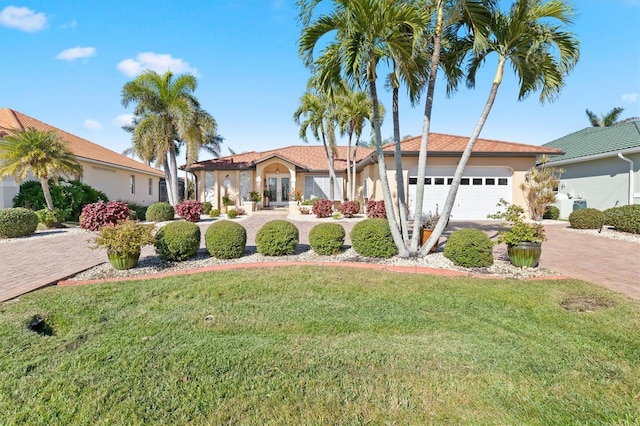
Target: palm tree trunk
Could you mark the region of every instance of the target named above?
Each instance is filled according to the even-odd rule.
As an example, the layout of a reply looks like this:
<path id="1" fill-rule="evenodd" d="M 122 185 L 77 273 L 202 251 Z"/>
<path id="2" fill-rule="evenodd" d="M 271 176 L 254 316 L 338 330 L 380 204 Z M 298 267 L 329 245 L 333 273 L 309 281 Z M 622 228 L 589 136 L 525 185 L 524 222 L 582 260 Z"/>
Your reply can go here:
<path id="1" fill-rule="evenodd" d="M 164 155 L 163 166 L 165 177 L 165 187 L 167 194 L 167 201 L 173 205 L 174 196 L 173 195 L 173 191 L 172 178 L 169 165 L 168 157 L 168 153 Z"/>
<path id="2" fill-rule="evenodd" d="M 347 196 L 348 200 L 353 200 L 353 194 L 351 188 L 352 181 L 351 166 L 351 149 L 353 133 L 352 131 L 349 131 L 347 151 L 346 159 L 347 175 Z"/>
<path id="3" fill-rule="evenodd" d="M 375 76 L 369 78 L 369 86 L 373 108 L 373 122 L 376 139 L 376 149 L 379 173 L 379 177 L 386 209 L 387 218 L 389 222 L 390 229 L 394 242 L 397 246 L 400 257 L 409 257 L 410 253 L 405 243 L 399 230 L 398 223 L 396 217 L 390 190 L 385 162 L 384 153 L 382 149 L 382 139 L 380 125 L 379 103 L 377 93 Z M 374 58 L 371 59 L 370 64 L 375 64 Z M 370 55 L 373 56 L 373 50 Z"/>
<path id="4" fill-rule="evenodd" d="M 500 57 L 498 64 L 495 78 L 486 103 L 472 135 L 467 144 L 456 169 L 450 189 L 445 202 L 441 216 L 429 239 L 425 243 L 421 249 L 419 254 L 424 255 L 428 254 L 432 246 L 437 242 L 445 228 L 449 217 L 450 216 L 465 168 L 471 155 L 472 150 L 479 136 L 493 106 L 502 78 L 506 58 Z"/>
<path id="5" fill-rule="evenodd" d="M 403 241 L 408 241 L 408 226 L 406 200 L 404 188 L 404 182 L 402 160 L 400 140 L 399 115 L 399 103 L 398 99 L 399 89 L 396 85 L 392 91 L 392 109 L 394 133 L 394 139 L 395 145 L 394 149 L 398 203 L 398 209 L 400 221 L 400 227 L 402 234 Z"/>
<path id="6" fill-rule="evenodd" d="M 54 206 L 52 198 L 50 191 L 50 188 L 48 183 L 48 179 L 45 177 L 46 178 L 41 178 L 39 179 L 41 184 L 46 204 L 49 211 L 53 211 L 54 210 Z"/>
<path id="7" fill-rule="evenodd" d="M 353 157 L 352 170 L 353 181 L 350 183 L 351 187 L 351 193 L 353 197 L 354 201 L 355 200 L 356 190 L 356 181 L 357 161 L 356 163 L 357 155 L 357 151 L 359 143 L 359 135 L 356 135 L 356 143 L 354 149 Z"/>
<path id="8" fill-rule="evenodd" d="M 414 215 L 414 220 L 413 233 L 410 245 L 411 250 L 413 253 L 417 252 L 420 238 L 420 233 L 424 195 L 424 183 L 426 172 L 426 167 L 430 126 L 437 73 L 440 60 L 442 31 L 444 10 L 444 0 L 438 0 L 436 7 L 436 23 L 434 33 L 434 46 L 428 83 L 420 148 L 419 153 L 416 192 L 416 203 Z"/>
<path id="9" fill-rule="evenodd" d="M 178 180 L 177 169 L 177 165 L 175 145 L 172 145 L 169 151 L 169 172 L 171 176 L 171 184 L 173 195 L 173 199 L 170 203 L 175 207 L 179 202 Z"/>

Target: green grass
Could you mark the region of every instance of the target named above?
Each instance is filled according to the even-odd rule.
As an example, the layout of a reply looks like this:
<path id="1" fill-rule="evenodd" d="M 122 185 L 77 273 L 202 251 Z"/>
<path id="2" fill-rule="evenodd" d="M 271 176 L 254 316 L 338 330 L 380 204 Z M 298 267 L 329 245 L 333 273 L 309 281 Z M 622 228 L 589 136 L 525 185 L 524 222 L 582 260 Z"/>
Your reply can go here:
<path id="1" fill-rule="evenodd" d="M 220 272 L 155 280 L 45 289 L 0 306 L 0 424 L 400 424 L 636 424 L 640 416 L 640 304 L 586 283 L 572 280 L 524 282 L 505 280 L 456 279 L 334 268 L 286 267 L 272 269 Z M 27 329 L 26 323 L 35 314 L 43 315 L 55 334 L 45 337 Z M 569 299 L 572 307 L 594 307 L 590 313 L 564 307 Z"/>

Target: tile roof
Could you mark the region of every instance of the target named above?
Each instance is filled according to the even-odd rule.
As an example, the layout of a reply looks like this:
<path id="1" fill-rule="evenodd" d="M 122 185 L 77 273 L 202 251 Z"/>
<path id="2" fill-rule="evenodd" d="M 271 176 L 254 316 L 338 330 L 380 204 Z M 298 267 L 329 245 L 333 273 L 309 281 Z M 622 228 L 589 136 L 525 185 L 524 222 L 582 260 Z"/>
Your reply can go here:
<path id="1" fill-rule="evenodd" d="M 201 162 L 195 163 L 188 170 L 219 169 L 241 169 L 252 168 L 258 163 L 263 162 L 275 157 L 278 157 L 295 165 L 299 168 L 312 171 L 322 171 L 327 170 L 327 162 L 323 145 L 300 145 L 298 146 L 292 146 L 261 152 L 253 151 Z M 347 146 L 336 146 L 337 151 L 334 160 L 334 166 L 336 170 L 346 170 Z M 357 152 L 357 160 L 359 161 L 370 155 L 375 150 L 365 147 L 358 147 Z M 351 155 L 353 155 L 353 146 Z"/>
<path id="2" fill-rule="evenodd" d="M 8 108 L 0 108 L 0 130 L 7 132 L 29 128 L 34 128 L 41 131 L 53 131 L 69 144 L 69 149 L 74 155 L 80 159 L 84 159 L 91 160 L 118 167 L 137 170 L 141 172 L 149 173 L 158 176 L 165 176 L 163 171 L 146 165 L 116 152 L 62 130 L 21 113 Z"/>
<path id="3" fill-rule="evenodd" d="M 475 154 L 512 155 L 539 155 L 543 154 L 552 155 L 557 155 L 563 153 L 560 149 L 509 142 L 479 138 L 475 144 L 471 154 Z M 438 133 L 430 133 L 428 144 L 428 148 L 429 154 L 446 155 L 461 154 L 464 150 L 469 140 L 469 136 L 460 136 Z M 415 136 L 403 140 L 401 143 L 403 153 L 419 152 L 421 140 L 421 136 Z M 393 144 L 389 144 L 384 147 L 384 151 L 393 151 Z"/>
<path id="4" fill-rule="evenodd" d="M 589 127 L 557 139 L 542 146 L 553 147 L 562 149 L 565 153 L 564 155 L 552 158 L 550 162 L 570 160 L 602 154 L 610 153 L 614 154 L 620 151 L 637 148 L 640 152 L 640 122 L 639 120 L 608 127 Z"/>

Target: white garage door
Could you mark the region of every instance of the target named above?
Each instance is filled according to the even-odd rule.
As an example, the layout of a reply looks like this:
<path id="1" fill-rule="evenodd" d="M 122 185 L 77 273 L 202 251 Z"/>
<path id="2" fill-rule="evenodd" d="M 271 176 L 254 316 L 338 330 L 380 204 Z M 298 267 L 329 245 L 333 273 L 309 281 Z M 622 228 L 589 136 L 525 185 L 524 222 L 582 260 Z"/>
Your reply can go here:
<path id="1" fill-rule="evenodd" d="M 498 211 L 497 203 L 502 198 L 511 203 L 512 199 L 512 173 L 510 169 L 504 168 L 493 168 L 471 167 L 466 169 L 461 182 L 450 218 L 452 220 L 486 220 L 488 214 L 492 214 Z M 425 188 L 423 206 L 424 213 L 437 211 L 441 213 L 453 179 L 454 168 L 428 168 L 425 180 Z M 411 218 L 415 212 L 416 186 L 417 178 L 410 175 L 408 187 L 408 205 Z"/>

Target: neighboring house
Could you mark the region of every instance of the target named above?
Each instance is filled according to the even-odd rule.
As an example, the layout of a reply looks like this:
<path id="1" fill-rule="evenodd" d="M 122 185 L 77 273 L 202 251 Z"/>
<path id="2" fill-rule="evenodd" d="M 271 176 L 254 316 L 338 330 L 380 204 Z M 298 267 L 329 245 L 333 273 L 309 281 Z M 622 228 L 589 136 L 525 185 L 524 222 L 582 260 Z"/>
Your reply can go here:
<path id="1" fill-rule="evenodd" d="M 561 204 L 570 206 L 569 213 L 574 202 L 578 201 L 581 207 L 587 206 L 602 210 L 616 206 L 640 203 L 640 120 L 608 127 L 589 127 L 542 145 L 548 148 L 558 148 L 564 151 L 563 155 L 554 157 L 546 164 L 564 169 L 560 179 L 558 191 Z M 561 217 L 569 216 L 565 210 Z"/>
<path id="2" fill-rule="evenodd" d="M 79 179 L 84 183 L 104 192 L 111 200 L 118 200 L 135 202 L 142 205 L 148 205 L 159 200 L 160 182 L 164 175 L 163 171 L 154 168 L 79 137 L 42 122 L 19 112 L 6 108 L 0 108 L 0 136 L 19 130 L 34 128 L 41 131 L 53 131 L 68 143 L 69 148 L 83 168 L 83 176 Z M 18 193 L 19 187 L 13 180 L 7 179 L 0 183 L 0 208 L 13 207 L 12 199 Z"/>
<path id="3" fill-rule="evenodd" d="M 186 169 L 196 175 L 198 199 L 208 201 L 216 207 L 221 206 L 221 196 L 230 195 L 237 202 L 247 199 L 250 191 L 263 192 L 266 188 L 273 194 L 269 205 L 284 206 L 289 204 L 294 189 L 301 191 L 305 200 L 315 197 L 329 198 L 329 175 L 323 146 L 311 145 L 285 147 L 263 152 L 251 152 L 195 163 Z M 556 155 L 563 153 L 559 149 L 482 139 L 478 139 L 463 178 L 451 216 L 452 220 L 473 220 L 486 219 L 488 214 L 495 213 L 500 198 L 525 207 L 525 201 L 519 186 L 524 181 L 527 170 L 536 165 L 536 157 L 543 154 Z M 467 137 L 434 133 L 430 135 L 423 210 L 434 212 L 437 208 L 441 211 L 450 186 L 456 165 L 468 141 Z M 369 148 L 359 147 L 357 153 L 356 198 L 363 204 L 370 200 L 382 200 L 376 152 Z M 415 210 L 415 193 L 420 136 L 401 141 L 405 188 L 410 214 Z M 339 179 L 336 183 L 335 201 L 342 201 L 346 195 L 346 147 L 340 146 L 336 149 L 335 169 Z M 384 147 L 386 166 L 393 196 L 397 196 L 394 189 L 396 185 L 393 151 L 393 144 Z"/>

